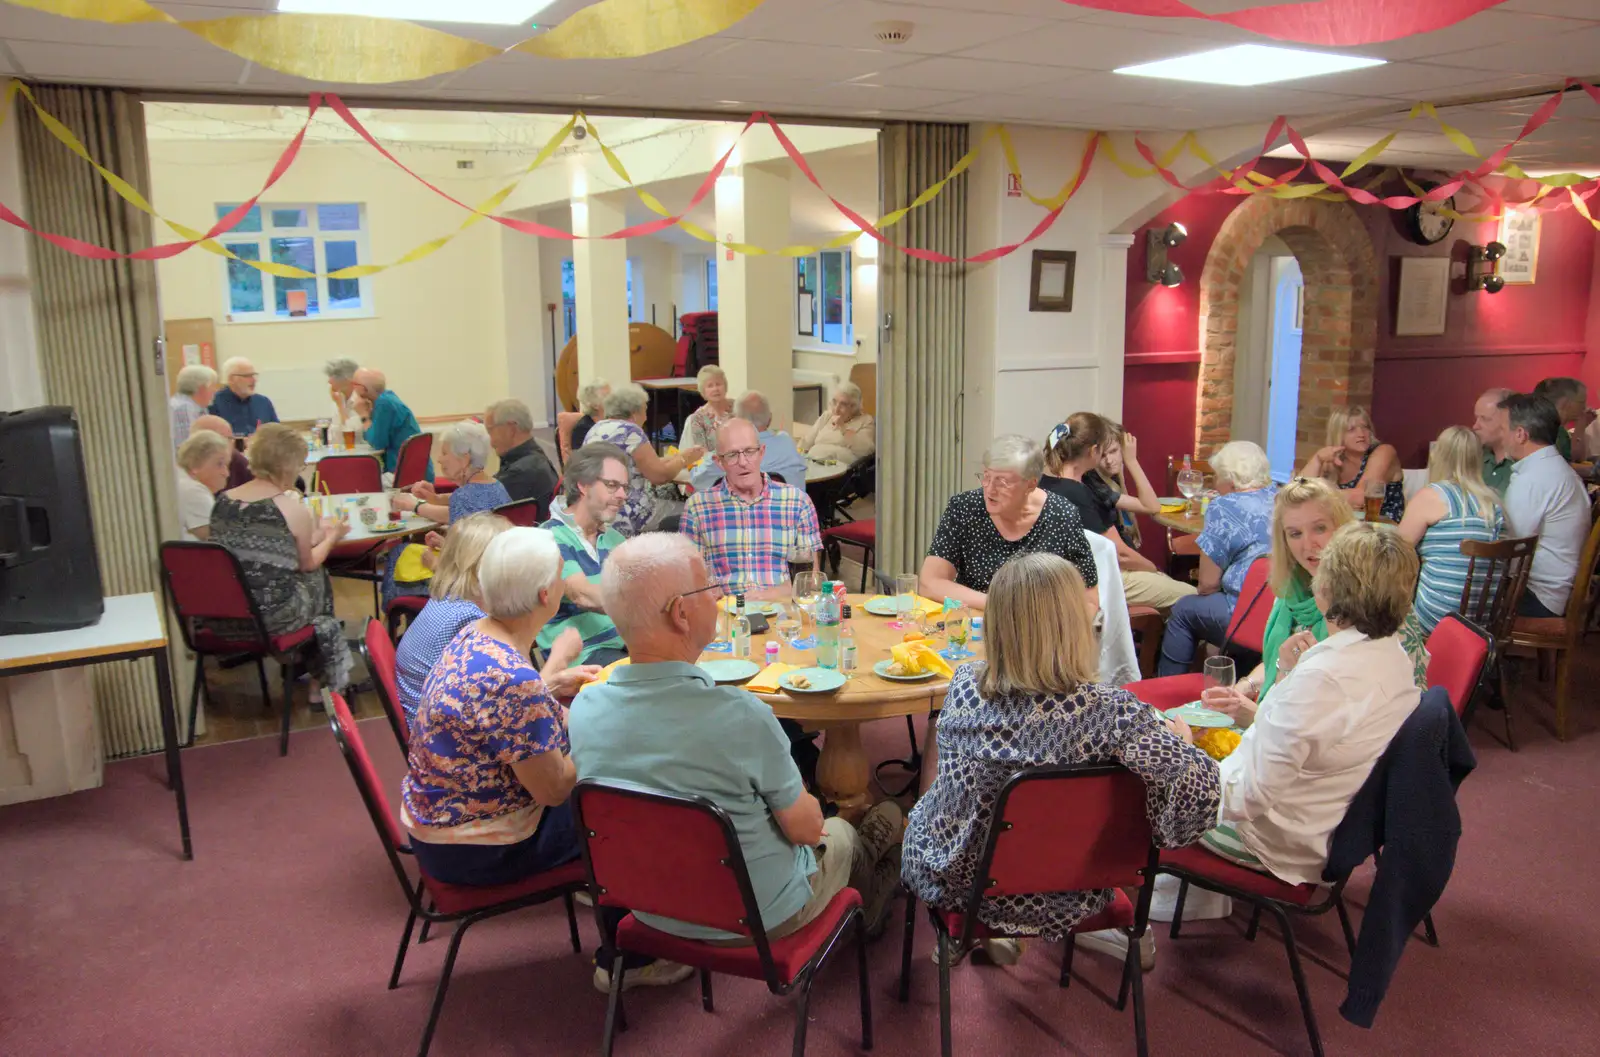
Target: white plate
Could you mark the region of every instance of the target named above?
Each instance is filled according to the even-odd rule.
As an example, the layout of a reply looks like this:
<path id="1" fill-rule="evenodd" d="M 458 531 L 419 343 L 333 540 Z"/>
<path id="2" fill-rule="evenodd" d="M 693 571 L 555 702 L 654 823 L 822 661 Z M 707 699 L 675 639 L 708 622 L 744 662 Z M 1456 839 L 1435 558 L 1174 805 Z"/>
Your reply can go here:
<path id="1" fill-rule="evenodd" d="M 718 683 L 731 683 L 742 682 L 755 676 L 762 669 L 752 661 L 741 659 L 718 659 L 700 661 L 697 666 L 709 675 Z"/>
<path id="2" fill-rule="evenodd" d="M 845 684 L 846 678 L 836 670 L 820 668 L 804 668 L 784 674 L 779 681 L 780 688 L 787 692 L 801 694 L 814 693 L 827 693 L 838 689 Z M 791 681 L 797 676 L 805 676 L 811 685 L 804 688 L 794 686 Z"/>
<path id="3" fill-rule="evenodd" d="M 894 681 L 917 682 L 932 678 L 937 673 L 930 671 L 925 671 L 912 675 L 900 675 L 890 674 L 888 669 L 896 662 L 892 659 L 884 659 L 873 665 L 873 672 L 884 679 Z"/>
<path id="4" fill-rule="evenodd" d="M 747 600 L 745 607 L 747 614 L 760 614 L 770 616 L 776 615 L 782 610 L 778 603 L 770 601 Z M 731 614 L 736 608 L 735 599 L 729 598 L 724 600 L 724 609 Z"/>
<path id="5" fill-rule="evenodd" d="M 1205 707 L 1198 700 L 1171 710 L 1165 713 L 1183 719 L 1190 727 L 1205 728 L 1228 728 L 1234 726 L 1234 720 L 1226 714 Z"/>

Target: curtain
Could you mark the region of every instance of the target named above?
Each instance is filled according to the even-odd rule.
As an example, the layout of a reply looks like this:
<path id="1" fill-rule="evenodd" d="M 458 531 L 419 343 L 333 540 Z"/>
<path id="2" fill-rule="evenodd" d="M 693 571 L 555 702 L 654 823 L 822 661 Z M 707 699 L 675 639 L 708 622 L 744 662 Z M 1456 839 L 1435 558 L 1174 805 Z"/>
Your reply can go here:
<path id="1" fill-rule="evenodd" d="M 881 255 L 880 272 L 885 331 L 879 361 L 877 540 L 882 571 L 889 575 L 919 570 L 947 499 L 964 486 L 960 479 L 965 321 L 965 265 L 924 262 L 888 249 Z M 968 131 L 966 125 L 892 123 L 879 139 L 884 213 L 907 206 L 919 193 L 943 177 L 967 151 Z M 961 258 L 966 255 L 966 180 L 962 177 L 891 229 L 896 242 Z"/>
<path id="2" fill-rule="evenodd" d="M 80 425 L 98 559 L 107 596 L 162 591 L 156 560 L 163 526 L 175 521 L 175 477 L 158 340 L 160 332 L 154 265 L 144 261 L 85 259 L 33 238 L 34 310 L 46 402 L 73 407 Z M 27 216 L 36 227 L 127 253 L 152 244 L 152 220 L 115 193 L 90 166 L 54 138 L 28 106 L 17 107 Z M 150 198 L 143 106 L 135 93 L 91 87 L 35 86 L 37 101 L 81 139 L 92 157 Z M 154 666 L 140 663 L 91 666 L 90 671 L 105 755 L 110 758 L 160 750 L 162 740 Z M 187 668 L 175 652 L 171 659 L 176 684 L 185 687 Z"/>

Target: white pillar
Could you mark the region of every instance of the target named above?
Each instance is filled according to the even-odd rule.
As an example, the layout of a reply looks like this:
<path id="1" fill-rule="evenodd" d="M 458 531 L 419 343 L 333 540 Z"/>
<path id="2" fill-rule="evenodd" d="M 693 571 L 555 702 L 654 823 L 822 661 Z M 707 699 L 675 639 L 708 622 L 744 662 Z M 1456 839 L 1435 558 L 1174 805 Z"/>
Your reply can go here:
<path id="1" fill-rule="evenodd" d="M 629 346 L 625 240 L 580 239 L 573 244 L 578 365 L 580 381 L 603 376 L 615 385 L 624 383 L 631 378 Z M 579 236 L 608 233 L 623 228 L 627 221 L 621 204 L 592 196 L 572 200 L 573 233 Z"/>
<path id="2" fill-rule="evenodd" d="M 1122 410 L 1127 302 L 1127 257 L 1135 236 L 1128 234 L 1104 234 L 1099 240 L 1095 344 L 1102 367 L 1097 372 L 1096 411 L 1118 421 L 1122 420 Z"/>
<path id="3" fill-rule="evenodd" d="M 773 410 L 774 428 L 787 429 L 792 422 L 792 353 L 794 261 L 784 256 L 730 254 L 717 246 L 720 362 L 728 374 L 731 395 L 754 388 L 767 396 Z M 776 249 L 789 243 L 789 183 L 786 173 L 758 165 L 745 165 L 740 172 L 721 177 L 716 184 L 716 232 L 720 239 Z"/>
<path id="4" fill-rule="evenodd" d="M 501 252 L 502 308 L 504 319 L 506 370 L 509 396 L 523 401 L 529 408 L 536 426 L 551 426 L 548 400 L 552 379 L 554 350 L 549 349 L 549 336 L 541 290 L 540 239 L 502 229 L 498 234 Z"/>

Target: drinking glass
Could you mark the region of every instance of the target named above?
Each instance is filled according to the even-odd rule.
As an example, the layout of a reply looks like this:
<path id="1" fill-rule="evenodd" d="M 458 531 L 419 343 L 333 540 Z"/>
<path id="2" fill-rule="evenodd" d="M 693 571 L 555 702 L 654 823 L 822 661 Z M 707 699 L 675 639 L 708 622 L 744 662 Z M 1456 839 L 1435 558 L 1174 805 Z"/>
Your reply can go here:
<path id="1" fill-rule="evenodd" d="M 1218 687 L 1230 687 L 1235 685 L 1236 679 L 1235 663 L 1231 657 L 1218 656 L 1205 659 L 1203 670 L 1203 684 L 1205 688 Z"/>
<path id="2" fill-rule="evenodd" d="M 1189 515 L 1199 513 L 1195 508 L 1195 499 L 1204 489 L 1204 476 L 1201 471 L 1192 469 L 1178 471 L 1176 482 L 1179 491 L 1189 502 Z"/>
<path id="3" fill-rule="evenodd" d="M 1381 520 L 1382 507 L 1386 492 L 1386 483 L 1380 480 L 1373 480 L 1366 483 L 1364 487 L 1364 520 L 1375 524 Z"/>
<path id="4" fill-rule="evenodd" d="M 820 598 L 823 579 L 820 572 L 809 570 L 795 574 L 793 589 L 793 600 L 802 612 L 810 616 L 813 626 L 815 619 L 815 608 Z M 817 644 L 814 635 L 808 635 L 791 643 L 795 649 L 812 649 Z"/>
<path id="5" fill-rule="evenodd" d="M 799 638 L 802 627 L 801 612 L 798 605 L 781 606 L 776 621 L 776 631 L 781 641 L 790 646 L 794 647 Z"/>
<path id="6" fill-rule="evenodd" d="M 969 637 L 970 629 L 971 611 L 963 604 L 950 610 L 944 614 L 944 629 L 948 645 L 941 655 L 950 660 L 960 660 L 974 655 L 966 647 Z"/>
<path id="7" fill-rule="evenodd" d="M 917 588 L 917 576 L 910 574 L 899 574 L 894 577 L 895 604 L 896 620 L 888 626 L 898 629 L 905 629 L 913 626 L 912 619 L 918 609 Z"/>

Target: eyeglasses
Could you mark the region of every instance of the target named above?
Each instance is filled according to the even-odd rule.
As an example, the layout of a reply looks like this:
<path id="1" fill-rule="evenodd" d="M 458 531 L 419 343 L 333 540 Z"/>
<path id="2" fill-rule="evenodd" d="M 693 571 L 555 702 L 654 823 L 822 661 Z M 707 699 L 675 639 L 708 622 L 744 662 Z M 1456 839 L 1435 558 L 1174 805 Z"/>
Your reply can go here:
<path id="1" fill-rule="evenodd" d="M 713 601 L 746 590 L 742 585 L 713 582 L 702 587 L 674 595 L 666 602 L 661 611 L 664 614 L 668 613 L 675 602 L 699 594 L 707 592 L 717 592 L 714 596 Z"/>
<path id="2" fill-rule="evenodd" d="M 975 474 L 975 478 L 981 487 L 987 487 L 992 484 L 996 489 L 1004 491 L 1011 491 L 1021 486 L 1023 482 L 1020 477 L 995 473 L 990 471 L 983 471 Z"/>
<path id="3" fill-rule="evenodd" d="M 597 482 L 613 492 L 626 490 L 628 487 L 628 482 L 602 478 L 598 478 Z"/>
<path id="4" fill-rule="evenodd" d="M 763 450 L 760 446 L 726 452 L 718 452 L 717 457 L 720 462 L 729 463 L 757 459 L 761 456 Z"/>

